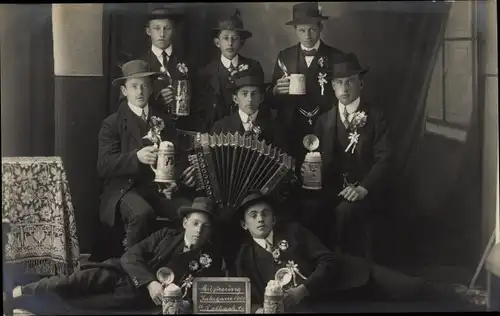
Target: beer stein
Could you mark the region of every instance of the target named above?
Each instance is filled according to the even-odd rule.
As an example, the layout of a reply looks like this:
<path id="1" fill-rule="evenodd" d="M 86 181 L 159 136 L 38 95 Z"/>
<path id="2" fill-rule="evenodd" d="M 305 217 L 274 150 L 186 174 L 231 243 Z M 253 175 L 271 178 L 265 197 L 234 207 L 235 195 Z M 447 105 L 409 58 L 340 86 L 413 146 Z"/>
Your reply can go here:
<path id="1" fill-rule="evenodd" d="M 169 283 L 165 288 L 163 293 L 162 302 L 162 315 L 177 314 L 182 314 L 182 291 L 180 287 L 173 283 Z"/>
<path id="2" fill-rule="evenodd" d="M 263 314 L 271 314 L 284 313 L 284 293 L 279 281 L 275 280 L 270 280 L 267 285 L 265 289 L 263 308 Z"/>
<path id="3" fill-rule="evenodd" d="M 290 74 L 289 78 L 290 78 L 289 90 L 289 94 L 292 95 L 305 95 L 306 93 L 306 86 L 305 75 L 303 74 Z"/>
<path id="4" fill-rule="evenodd" d="M 170 183 L 175 182 L 175 177 L 174 154 L 174 145 L 170 142 L 164 141 L 160 143 L 158 154 L 157 165 L 155 169 L 152 165 L 151 168 L 155 174 L 154 182 L 165 183 Z"/>

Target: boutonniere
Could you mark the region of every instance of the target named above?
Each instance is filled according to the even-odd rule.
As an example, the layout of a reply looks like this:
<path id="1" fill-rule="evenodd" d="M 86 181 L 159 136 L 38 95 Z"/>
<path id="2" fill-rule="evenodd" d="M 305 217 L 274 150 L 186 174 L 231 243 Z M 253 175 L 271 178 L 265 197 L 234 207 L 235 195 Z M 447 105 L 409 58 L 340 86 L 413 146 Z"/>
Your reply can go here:
<path id="1" fill-rule="evenodd" d="M 326 77 L 326 73 L 322 73 L 321 71 L 318 75 L 318 81 L 321 88 L 321 94 L 323 97 L 324 93 L 324 86 L 327 82 Z"/>
<path id="2" fill-rule="evenodd" d="M 350 142 L 345 151 L 347 153 L 350 149 L 353 155 L 357 144 L 359 141 L 359 137 L 360 135 L 358 131 L 361 128 L 366 125 L 367 119 L 367 114 L 363 111 L 359 112 L 355 112 L 353 117 L 350 123 L 349 124 L 349 130 L 351 131 L 348 138 Z"/>
<path id="3" fill-rule="evenodd" d="M 277 61 L 278 66 L 282 71 L 283 73 L 282 78 L 288 77 L 289 76 L 288 71 L 286 67 L 283 62 L 279 59 Z"/>
<path id="4" fill-rule="evenodd" d="M 191 272 L 183 281 L 181 287 L 184 291 L 183 297 L 187 296 L 187 291 L 192 287 L 193 279 L 194 279 L 193 274 L 198 273 L 205 269 L 210 267 L 212 262 L 212 259 L 208 254 L 204 253 L 202 254 L 201 254 L 198 260 L 194 260 L 190 261 L 188 267 Z"/>
<path id="5" fill-rule="evenodd" d="M 317 62 L 320 67 L 321 68 L 325 68 L 326 64 L 328 60 L 329 59 L 325 56 L 321 56 L 321 58 L 320 56 Z"/>
<path id="6" fill-rule="evenodd" d="M 181 76 L 187 78 L 188 76 L 188 68 L 185 63 L 178 63 L 176 67 L 177 70 Z"/>
<path id="7" fill-rule="evenodd" d="M 278 247 L 274 248 L 272 252 L 272 254 L 273 258 L 276 263 L 281 263 L 280 257 L 282 252 L 285 252 L 289 247 L 288 242 L 285 240 L 283 240 L 278 243 Z"/>
<path id="8" fill-rule="evenodd" d="M 147 135 L 142 138 L 150 140 L 156 147 L 161 141 L 161 137 L 160 135 L 165 126 L 163 119 L 160 118 L 153 115 L 150 119 L 149 123 L 150 129 L 147 134 Z"/>
<path id="9" fill-rule="evenodd" d="M 249 66 L 246 64 L 240 64 L 231 72 L 229 76 L 229 80 L 233 83 L 234 83 L 233 77 L 238 73 L 249 69 Z"/>

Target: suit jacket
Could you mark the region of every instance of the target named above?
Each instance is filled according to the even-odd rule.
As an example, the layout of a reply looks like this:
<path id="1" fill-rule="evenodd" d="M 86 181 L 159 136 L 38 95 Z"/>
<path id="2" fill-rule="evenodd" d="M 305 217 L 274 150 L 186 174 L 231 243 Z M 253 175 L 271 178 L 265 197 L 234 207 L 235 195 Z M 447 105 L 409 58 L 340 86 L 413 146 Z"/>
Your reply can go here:
<path id="1" fill-rule="evenodd" d="M 200 119 L 203 123 L 203 132 L 210 131 L 214 123 L 238 110 L 232 101 L 232 92 L 225 88 L 229 82 L 229 73 L 222 63 L 219 56 L 218 58 L 213 60 L 199 71 L 196 77 L 194 86 L 195 102 L 200 109 L 199 113 Z M 249 69 L 255 69 L 263 79 L 264 73 L 262 67 L 258 61 L 239 55 L 238 59 L 239 65 L 245 64 L 249 66 Z"/>
<path id="2" fill-rule="evenodd" d="M 268 143 L 272 144 L 277 147 L 288 152 L 287 147 L 286 137 L 282 128 L 270 115 L 270 114 L 263 111 L 259 111 L 255 120 L 255 124 L 261 128 L 261 133 L 259 138 L 264 139 Z M 245 130 L 238 112 L 237 111 L 232 114 L 223 118 L 215 123 L 212 128 L 211 133 L 218 133 L 225 132 L 234 133 L 239 132 L 240 134 L 244 134 Z"/>
<path id="3" fill-rule="evenodd" d="M 358 287 L 368 282 L 370 270 L 368 265 L 364 260 L 353 257 L 336 255 L 328 249 L 308 230 L 299 224 L 295 223 L 283 223 L 275 225 L 274 234 L 274 247 L 284 240 L 288 243 L 288 249 L 281 251 L 280 260 L 285 264 L 275 264 L 273 274 L 290 260 L 297 264 L 299 271 L 308 279 L 302 282 L 307 289 L 312 300 L 316 298 L 323 298 L 329 294 L 331 290 L 338 290 Z M 251 241 L 241 246 L 236 262 L 236 272 L 238 276 L 250 277 L 252 289 L 252 302 L 263 303 L 265 288 L 270 278 L 266 278 L 265 262 L 270 260 L 274 263 L 271 254 L 266 252 L 268 259 L 258 255 L 257 252 L 263 250 L 255 241 Z"/>
<path id="4" fill-rule="evenodd" d="M 391 162 L 392 151 L 389 134 L 389 127 L 387 122 L 381 109 L 361 100 L 358 111 L 364 111 L 367 116 L 367 122 L 359 131 L 359 141 L 355 149 L 355 154 L 361 166 L 365 178 L 359 183 L 370 192 L 380 192 L 383 188 L 388 175 Z M 315 135 L 317 135 L 320 141 L 320 147 L 323 163 L 323 179 L 327 182 L 332 179 L 334 171 L 332 158 L 334 150 L 337 128 L 338 107 L 336 103 L 330 110 L 319 117 L 315 127 Z"/>
<path id="5" fill-rule="evenodd" d="M 103 181 L 103 191 L 101 196 L 100 213 L 100 218 L 102 222 L 110 226 L 114 225 L 116 206 L 125 193 L 132 189 L 140 175 L 141 164 L 137 157 L 137 151 L 144 147 L 148 141 L 142 139 L 145 135 L 141 134 L 140 127 L 133 121 L 137 119 L 125 101 L 120 106 L 117 111 L 106 118 L 102 123 L 98 138 L 98 152 L 97 167 L 98 173 Z M 161 136 L 163 140 L 167 140 L 176 143 L 176 131 L 170 118 L 165 116 L 161 110 L 150 104 L 150 108 L 149 117 L 155 116 L 163 118 L 165 126 Z"/>
<path id="6" fill-rule="evenodd" d="M 145 288 L 151 281 L 157 281 L 156 273 L 159 268 L 164 267 L 170 268 L 174 273 L 174 283 L 180 286 L 181 282 L 191 273 L 196 277 L 221 277 L 225 276 L 225 264 L 221 255 L 217 247 L 213 244 L 209 243 L 205 244 L 202 248 L 182 253 L 184 246 L 184 230 L 174 230 L 165 228 L 156 232 L 132 247 L 124 253 L 120 260 L 121 266 L 128 275 L 137 289 Z M 211 265 L 207 268 L 192 273 L 189 268 L 189 263 L 194 260 L 199 261 L 200 254 L 208 254 L 212 260 Z"/>
<path id="7" fill-rule="evenodd" d="M 177 128 L 188 130 L 194 130 L 198 124 L 196 120 L 197 114 L 199 110 L 193 102 L 190 103 L 190 116 L 176 117 L 172 119 Z M 167 67 L 168 72 L 172 75 L 178 72 L 176 68 L 179 63 L 184 63 L 188 68 L 188 74 L 190 82 L 192 82 L 190 75 L 192 74 L 192 68 L 182 56 L 179 50 L 174 47 L 172 53 L 168 60 Z M 165 104 L 160 92 L 164 88 L 168 86 L 168 81 L 164 80 L 154 80 L 153 85 L 152 101 L 160 108 L 164 109 L 167 115 L 170 116 L 166 110 Z M 159 72 L 162 66 L 155 54 L 152 51 L 150 47 L 147 52 L 138 57 L 138 59 L 146 61 L 149 66 L 149 71 Z"/>
<path id="8" fill-rule="evenodd" d="M 304 54 L 302 52 L 300 43 L 287 48 L 279 52 L 275 65 L 272 78 L 273 88 L 279 78 L 283 77 L 283 72 L 277 63 L 279 59 L 286 67 L 288 74 L 301 73 L 306 76 L 306 96 L 297 96 L 281 95 L 273 96 L 271 91 L 268 92 L 267 99 L 270 100 L 270 105 L 277 110 L 277 117 L 287 131 L 295 130 L 295 120 L 299 115 L 298 108 L 308 109 L 310 111 L 319 105 L 319 112 L 313 119 L 313 126 L 317 117 L 324 112 L 328 111 L 331 100 L 335 98 L 331 84 L 329 82 L 324 85 L 324 96 L 321 95 L 321 88 L 318 81 L 318 76 L 320 72 L 325 73 L 326 67 L 330 64 L 333 54 L 343 54 L 339 49 L 329 46 L 322 41 L 316 54 L 309 67 L 307 65 Z M 320 58 L 325 63 L 323 68 L 320 64 Z"/>

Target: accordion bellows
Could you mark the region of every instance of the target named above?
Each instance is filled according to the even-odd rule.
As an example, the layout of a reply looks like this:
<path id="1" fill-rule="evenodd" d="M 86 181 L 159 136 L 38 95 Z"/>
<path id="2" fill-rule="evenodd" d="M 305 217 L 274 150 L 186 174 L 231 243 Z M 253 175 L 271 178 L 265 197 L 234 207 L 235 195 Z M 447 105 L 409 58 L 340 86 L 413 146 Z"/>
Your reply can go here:
<path id="1" fill-rule="evenodd" d="M 272 145 L 258 140 L 256 136 L 236 133 L 222 133 L 218 134 L 199 134 L 195 137 L 194 144 L 195 154 L 189 156 L 190 163 L 195 166 L 198 176 L 198 190 L 203 190 L 209 198 L 213 199 L 218 206 L 220 211 L 219 215 L 223 218 L 230 217 L 250 190 L 259 191 L 263 194 L 269 194 L 293 171 L 295 163 L 293 158 L 282 150 Z"/>

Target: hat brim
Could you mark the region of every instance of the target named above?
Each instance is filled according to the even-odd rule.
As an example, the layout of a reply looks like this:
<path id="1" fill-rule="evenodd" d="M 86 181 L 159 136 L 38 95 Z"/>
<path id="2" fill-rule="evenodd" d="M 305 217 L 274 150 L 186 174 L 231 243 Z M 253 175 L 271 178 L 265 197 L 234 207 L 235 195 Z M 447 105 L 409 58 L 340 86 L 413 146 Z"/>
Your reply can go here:
<path id="1" fill-rule="evenodd" d="M 146 72 L 144 73 L 138 73 L 133 75 L 117 78 L 114 81 L 113 79 L 112 85 L 115 85 L 127 79 L 140 78 L 149 77 L 153 77 L 153 79 L 154 79 L 161 75 L 161 73 L 155 72 Z"/>
<path id="2" fill-rule="evenodd" d="M 330 19 L 326 16 L 322 16 L 320 17 L 308 17 L 300 18 L 289 21 L 285 23 L 285 25 L 289 25 L 308 24 L 312 24 Z"/>
<path id="3" fill-rule="evenodd" d="M 338 72 L 331 72 L 329 73 L 331 74 L 327 75 L 327 79 L 344 78 L 350 77 L 357 74 L 360 75 L 364 75 L 369 72 L 369 67 L 356 71 Z"/>
<path id="4" fill-rule="evenodd" d="M 231 29 L 234 31 L 238 32 L 243 40 L 245 40 L 251 37 L 252 37 L 253 34 L 249 31 L 244 29 Z M 212 27 L 213 37 L 216 38 L 219 32 L 225 30 L 229 30 L 225 28 L 213 28 Z"/>
<path id="5" fill-rule="evenodd" d="M 183 218 L 189 214 L 195 212 L 197 212 L 204 213 L 208 215 L 213 219 L 215 216 L 216 215 L 212 212 L 206 210 L 198 209 L 194 208 L 190 206 L 181 206 L 178 210 L 179 217 L 182 219 Z"/>

